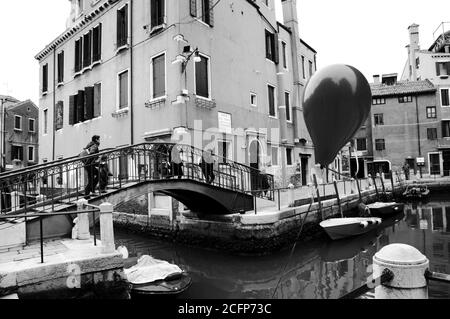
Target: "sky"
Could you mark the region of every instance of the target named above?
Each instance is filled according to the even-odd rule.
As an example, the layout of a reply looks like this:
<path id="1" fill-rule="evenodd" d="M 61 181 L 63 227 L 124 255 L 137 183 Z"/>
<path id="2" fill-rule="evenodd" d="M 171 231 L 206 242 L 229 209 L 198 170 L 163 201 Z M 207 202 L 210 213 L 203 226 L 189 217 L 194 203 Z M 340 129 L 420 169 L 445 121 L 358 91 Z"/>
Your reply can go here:
<path id="1" fill-rule="evenodd" d="M 318 52 L 317 61 L 319 69 L 331 64 L 342 63 L 352 65 L 363 73 L 370 83 L 374 74 L 396 73 L 401 74 L 408 55 L 405 46 L 409 43 L 408 26 L 414 23 L 420 24 L 420 47 L 427 50 L 434 40 L 433 33 L 438 27 L 440 23 L 450 21 L 450 0 L 378 0 L 374 1 L 360 0 L 298 0 L 298 9 L 300 37 Z M 32 99 L 37 105 L 39 90 L 39 66 L 34 56 L 50 42 L 65 30 L 66 21 L 70 11 L 70 4 L 68 0 L 0 0 L 0 94 L 13 96 L 21 100 Z M 281 9 L 280 0 L 276 0 L 276 9 Z M 282 21 L 281 10 L 278 10 L 277 18 Z"/>

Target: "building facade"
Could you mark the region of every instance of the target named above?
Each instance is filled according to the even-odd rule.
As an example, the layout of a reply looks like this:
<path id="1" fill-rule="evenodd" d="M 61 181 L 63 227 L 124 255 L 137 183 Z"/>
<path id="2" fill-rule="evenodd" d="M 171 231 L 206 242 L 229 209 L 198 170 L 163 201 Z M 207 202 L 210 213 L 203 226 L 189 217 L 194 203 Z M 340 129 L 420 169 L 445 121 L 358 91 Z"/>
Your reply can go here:
<path id="1" fill-rule="evenodd" d="M 438 143 L 439 152 L 442 159 L 443 169 L 446 176 L 450 175 L 450 22 L 440 24 L 434 34 L 436 39 L 430 47 L 425 50 L 420 48 L 419 25 L 415 24 L 409 26 L 410 42 L 407 46 L 408 52 L 408 57 L 401 79 L 411 81 L 428 79 L 437 87 L 437 98 L 440 105 L 438 112 L 440 115 L 440 123 Z"/>
<path id="2" fill-rule="evenodd" d="M 404 164 L 408 163 L 412 173 L 426 175 L 444 175 L 442 155 L 439 151 L 439 141 L 442 137 L 440 130 L 441 117 L 437 89 L 428 79 L 423 81 L 402 81 L 391 84 L 375 83 L 371 85 L 373 101 L 371 111 L 371 134 L 373 161 L 368 163 L 368 172 L 372 174 L 382 172 L 387 173 L 391 170 L 396 171 L 401 171 Z"/>
<path id="3" fill-rule="evenodd" d="M 72 8 L 67 30 L 36 55 L 40 65 L 40 129 L 41 141 L 40 156 L 43 161 L 73 156 L 80 152 L 94 134 L 102 136 L 102 149 L 158 140 L 190 142 L 196 147 L 213 148 L 216 154 L 276 174 L 279 186 L 293 180 L 306 185 L 310 169 L 314 164 L 313 146 L 303 119 L 301 100 L 303 89 L 308 79 L 316 70 L 316 52 L 299 37 L 296 0 L 282 1 L 285 24 L 276 21 L 274 0 L 223 0 L 219 2 L 208 0 L 157 0 L 153 1 L 111 0 L 102 1 L 72 0 Z"/>
<path id="4" fill-rule="evenodd" d="M 17 169 L 34 165 L 39 162 L 38 152 L 39 148 L 39 112 L 38 108 L 33 102 L 29 100 L 21 102 L 11 97 L 0 96 L 1 122 L 1 148 L 2 160 L 1 167 L 7 170 Z"/>

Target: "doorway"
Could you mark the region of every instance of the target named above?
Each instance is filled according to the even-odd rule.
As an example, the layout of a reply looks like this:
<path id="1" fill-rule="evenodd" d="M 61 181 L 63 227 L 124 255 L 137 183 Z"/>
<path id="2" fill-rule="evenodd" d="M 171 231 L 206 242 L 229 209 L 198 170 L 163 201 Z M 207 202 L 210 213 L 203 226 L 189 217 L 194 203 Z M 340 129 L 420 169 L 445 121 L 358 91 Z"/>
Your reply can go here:
<path id="1" fill-rule="evenodd" d="M 435 153 L 433 154 L 429 154 L 430 170 L 430 175 L 441 175 L 440 166 L 440 155 L 439 153 Z"/>
<path id="2" fill-rule="evenodd" d="M 409 158 L 407 159 L 406 160 L 407 165 L 408 163 L 409 168 L 414 170 L 414 174 L 415 176 L 417 172 L 416 163 L 414 159 Z"/>
<path id="3" fill-rule="evenodd" d="M 256 139 L 251 142 L 249 150 L 249 166 L 255 170 L 251 170 L 251 189 L 254 190 L 258 190 L 259 188 L 258 177 L 257 172 L 259 172 L 260 166 L 260 152 L 261 154 L 260 144 L 258 139 Z"/>
<path id="4" fill-rule="evenodd" d="M 308 174 L 308 157 L 302 156 L 301 157 L 301 177 L 302 185 L 305 186 L 308 184 L 307 178 Z"/>

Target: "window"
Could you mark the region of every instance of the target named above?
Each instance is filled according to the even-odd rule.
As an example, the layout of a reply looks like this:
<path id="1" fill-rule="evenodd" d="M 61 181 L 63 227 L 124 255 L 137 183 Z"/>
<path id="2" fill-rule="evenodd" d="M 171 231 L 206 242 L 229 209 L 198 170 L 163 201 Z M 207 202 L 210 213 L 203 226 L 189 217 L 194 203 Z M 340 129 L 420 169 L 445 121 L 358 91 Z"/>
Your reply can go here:
<path id="1" fill-rule="evenodd" d="M 151 27 L 152 29 L 156 27 L 162 26 L 164 24 L 165 10 L 165 0 L 154 0 L 152 1 L 151 2 Z"/>
<path id="2" fill-rule="evenodd" d="M 36 132 L 35 131 L 35 119 L 31 119 L 31 117 L 28 121 L 28 131 L 32 133 Z"/>
<path id="3" fill-rule="evenodd" d="M 44 64 L 46 65 L 43 65 L 42 76 L 42 93 L 47 93 L 48 89 L 48 64 Z"/>
<path id="4" fill-rule="evenodd" d="M 83 40 L 83 67 L 85 68 L 90 66 L 91 64 L 91 45 L 92 47 L 91 38 L 91 31 L 84 35 Z"/>
<path id="5" fill-rule="evenodd" d="M 286 43 L 284 42 L 282 42 L 282 50 L 283 62 L 283 66 L 286 70 L 287 68 L 287 58 Z"/>
<path id="6" fill-rule="evenodd" d="M 232 159 L 231 146 L 231 142 L 229 141 L 218 141 L 218 153 L 219 163 L 226 164 L 227 162 L 227 160 L 231 160 Z"/>
<path id="7" fill-rule="evenodd" d="M 276 117 L 275 100 L 275 87 L 268 85 L 268 97 L 269 111 L 269 115 L 275 117 Z"/>
<path id="8" fill-rule="evenodd" d="M 309 61 L 309 76 L 311 77 L 313 74 L 313 65 L 312 61 Z"/>
<path id="9" fill-rule="evenodd" d="M 64 51 L 63 51 L 59 53 L 57 57 L 57 82 L 59 83 L 63 83 L 64 81 Z"/>
<path id="10" fill-rule="evenodd" d="M 78 17 L 83 11 L 83 1 L 85 0 L 77 0 L 76 3 L 76 17 Z"/>
<path id="11" fill-rule="evenodd" d="M 210 69 L 209 58 L 202 55 L 200 55 L 201 61 L 196 63 L 195 64 L 196 91 L 196 95 L 202 97 L 206 98 L 210 98 L 209 75 Z"/>
<path id="12" fill-rule="evenodd" d="M 211 26 L 212 26 L 213 9 L 213 5 L 214 5 L 211 0 L 201 0 L 202 6 L 202 21 Z"/>
<path id="13" fill-rule="evenodd" d="M 128 5 L 125 5 L 125 6 L 118 10 L 117 13 L 117 48 L 119 48 L 128 44 Z"/>
<path id="14" fill-rule="evenodd" d="M 44 129 L 44 134 L 48 134 L 48 110 L 44 110 L 43 113 L 44 117 L 43 115 Z"/>
<path id="15" fill-rule="evenodd" d="M 287 92 L 285 92 L 285 96 L 286 112 L 286 119 L 287 121 L 291 121 L 291 115 L 290 98 L 290 94 Z"/>
<path id="16" fill-rule="evenodd" d="M 165 54 L 160 55 L 152 59 L 152 96 L 153 99 L 163 97 L 166 95 L 166 84 L 165 63 Z"/>
<path id="17" fill-rule="evenodd" d="M 416 59 L 416 69 L 418 69 L 420 65 L 420 59 L 418 56 Z"/>
<path id="18" fill-rule="evenodd" d="M 383 139 L 376 139 L 375 142 L 375 147 L 377 151 L 381 151 L 385 150 L 385 140 Z"/>
<path id="19" fill-rule="evenodd" d="M 305 58 L 306 57 L 302 56 L 302 71 L 303 79 L 306 79 L 305 70 Z"/>
<path id="20" fill-rule="evenodd" d="M 366 138 L 360 138 L 356 139 L 357 152 L 358 151 L 366 151 L 367 149 L 367 142 Z"/>
<path id="21" fill-rule="evenodd" d="M 265 29 L 266 54 L 266 58 L 276 63 L 278 63 L 278 56 L 277 47 L 278 49 L 276 35 L 272 33 Z"/>
<path id="22" fill-rule="evenodd" d="M 64 113 L 63 106 L 63 101 L 59 101 L 56 103 L 55 114 L 55 118 L 54 116 L 55 122 L 55 130 L 59 130 L 63 128 L 63 111 Z"/>
<path id="23" fill-rule="evenodd" d="M 427 136 L 428 140 L 436 140 L 437 138 L 437 129 L 435 128 L 427 128 Z"/>
<path id="24" fill-rule="evenodd" d="M 256 107 L 257 105 L 257 95 L 254 93 L 250 93 L 250 102 L 251 106 L 252 106 Z"/>
<path id="25" fill-rule="evenodd" d="M 272 166 L 277 166 L 279 165 L 278 158 L 278 147 L 273 147 L 273 146 L 269 149 L 271 149 L 271 162 Z"/>
<path id="26" fill-rule="evenodd" d="M 443 138 L 448 137 L 446 138 L 450 137 L 450 120 L 446 120 L 442 121 L 442 136 Z"/>
<path id="27" fill-rule="evenodd" d="M 34 162 L 34 147 L 32 146 L 28 146 L 28 161 L 30 162 Z"/>
<path id="28" fill-rule="evenodd" d="M 12 152 L 11 157 L 12 160 L 16 160 L 23 161 L 23 148 L 22 146 L 12 145 Z"/>
<path id="29" fill-rule="evenodd" d="M 97 62 L 101 60 L 102 52 L 102 44 L 101 46 L 102 40 L 102 24 L 99 24 L 98 26 L 93 29 L 92 34 L 92 61 L 93 63 Z"/>
<path id="30" fill-rule="evenodd" d="M 287 165 L 289 166 L 293 165 L 292 153 L 292 149 L 290 148 L 286 148 L 286 157 Z"/>
<path id="31" fill-rule="evenodd" d="M 412 102 L 412 96 L 408 96 L 410 95 L 406 96 L 402 96 L 398 97 L 399 104 L 400 103 L 407 103 Z"/>
<path id="32" fill-rule="evenodd" d="M 385 98 L 373 98 L 372 101 L 372 105 L 381 105 L 386 104 L 386 102 Z"/>
<path id="33" fill-rule="evenodd" d="M 383 114 L 374 114 L 374 118 L 375 126 L 380 125 L 384 125 L 384 123 Z"/>
<path id="34" fill-rule="evenodd" d="M 265 0 L 263 1 L 266 6 L 269 6 L 269 0 Z"/>
<path id="35" fill-rule="evenodd" d="M 101 90 L 101 83 L 97 83 L 94 85 L 93 100 L 93 117 L 95 118 L 100 116 L 101 114 L 101 103 L 102 99 Z"/>
<path id="36" fill-rule="evenodd" d="M 80 72 L 82 68 L 83 62 L 82 64 L 83 57 L 82 38 L 81 38 L 75 41 L 75 73 Z"/>
<path id="37" fill-rule="evenodd" d="M 436 72 L 437 76 L 446 76 L 450 75 L 450 62 L 437 62 L 436 65 Z"/>
<path id="38" fill-rule="evenodd" d="M 430 106 L 432 107 L 426 107 L 426 117 L 429 118 L 436 118 L 436 107 L 434 106 Z"/>
<path id="39" fill-rule="evenodd" d="M 449 93 L 449 89 L 441 89 L 441 106 L 446 107 L 446 106 L 450 106 Z"/>
<path id="40" fill-rule="evenodd" d="M 16 115 L 15 114 L 14 126 L 14 130 L 22 131 L 22 116 Z"/>
<path id="41" fill-rule="evenodd" d="M 128 107 L 128 99 L 129 93 L 128 95 L 129 89 L 128 91 L 129 86 L 128 75 L 128 71 L 127 71 L 120 73 L 118 76 L 119 96 L 119 102 L 118 109 L 123 109 Z"/>

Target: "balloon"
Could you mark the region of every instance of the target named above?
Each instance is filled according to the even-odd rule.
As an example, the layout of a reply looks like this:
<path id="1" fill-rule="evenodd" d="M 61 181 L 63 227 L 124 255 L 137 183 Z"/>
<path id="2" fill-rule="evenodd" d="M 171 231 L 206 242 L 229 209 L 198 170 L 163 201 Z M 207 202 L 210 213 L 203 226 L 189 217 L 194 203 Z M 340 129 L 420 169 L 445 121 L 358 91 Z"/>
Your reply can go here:
<path id="1" fill-rule="evenodd" d="M 323 166 L 326 166 L 333 162 L 339 151 L 346 145 L 359 129 L 366 120 L 370 112 L 372 98 L 370 86 L 363 74 L 354 67 L 346 65 L 331 65 L 315 73 L 310 79 L 306 86 L 303 96 L 303 112 L 306 125 L 314 144 L 316 161 Z"/>

